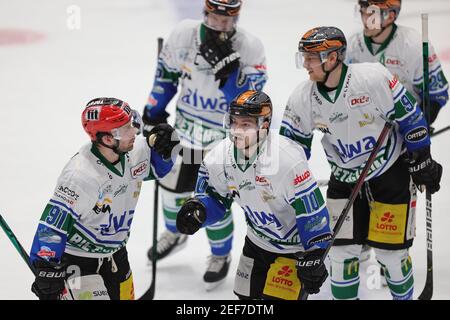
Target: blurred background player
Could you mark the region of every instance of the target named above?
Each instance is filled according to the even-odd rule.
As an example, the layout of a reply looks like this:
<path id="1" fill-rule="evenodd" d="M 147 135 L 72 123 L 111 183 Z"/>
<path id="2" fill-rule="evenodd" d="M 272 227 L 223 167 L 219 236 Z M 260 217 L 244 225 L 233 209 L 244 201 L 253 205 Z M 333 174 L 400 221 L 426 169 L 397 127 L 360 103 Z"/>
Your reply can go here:
<path id="1" fill-rule="evenodd" d="M 169 115 L 165 110 L 168 104 L 175 95 L 179 86 L 180 90 L 176 104 L 175 126 L 183 147 L 182 156 L 167 177 L 160 181 L 163 207 L 166 229 L 158 239 L 157 258 L 161 259 L 182 248 L 186 243 L 187 237 L 176 230 L 176 216 L 184 201 L 193 194 L 201 161 L 206 152 L 213 147 L 214 142 L 221 141 L 225 136 L 223 128 L 223 118 L 232 99 L 241 92 L 250 89 L 261 90 L 266 81 L 266 70 L 264 49 L 260 40 L 236 26 L 241 8 L 241 0 L 206 0 L 204 7 L 204 22 L 187 20 L 180 23 L 167 39 L 159 57 L 158 66 L 152 90 L 143 114 L 144 134 L 157 124 L 166 122 Z M 204 277 L 207 291 L 213 289 L 225 278 L 231 258 L 230 253 L 232 247 L 233 223 L 231 212 L 227 211 L 222 220 L 206 229 L 212 252 Z M 147 254 L 150 260 L 154 259 L 151 247 Z"/>
<path id="2" fill-rule="evenodd" d="M 92 141 L 72 157 L 60 175 L 54 193 L 44 210 L 31 248 L 30 259 L 38 274 L 32 286 L 32 291 L 41 299 L 59 299 L 64 292 L 64 299 L 118 299 L 125 300 L 134 299 L 133 277 L 128 260 L 126 246 L 131 230 L 131 225 L 143 180 L 162 177 L 170 171 L 173 165 L 171 158 L 172 149 L 177 143 L 173 136 L 175 130 L 167 124 L 162 124 L 155 127 L 150 134 L 155 134 L 156 140 L 150 149 L 148 142 L 140 136 L 136 137 L 141 131 L 142 123 L 139 113 L 131 108 L 127 103 L 115 98 L 97 98 L 88 103 L 82 114 L 82 126 Z M 78 279 L 71 288 L 70 293 L 65 290 L 65 279 L 74 272 Z"/>
<path id="3" fill-rule="evenodd" d="M 349 63 L 368 62 L 379 62 L 385 66 L 404 86 L 414 97 L 421 107 L 423 82 L 422 39 L 420 33 L 413 29 L 395 24 L 401 9 L 401 0 L 358 0 L 359 10 L 364 30 L 350 37 L 346 59 Z M 441 108 L 445 106 L 448 100 L 448 90 L 449 86 L 434 48 L 430 45 L 429 59 L 430 97 L 430 125 L 434 122 Z"/>
<path id="4" fill-rule="evenodd" d="M 177 226 L 180 231 L 187 234 L 193 234 L 201 228 L 213 224 L 224 216 L 234 200 L 243 208 L 247 223 L 247 234 L 235 279 L 234 293 L 241 299 L 274 299 L 296 300 L 300 298 L 303 290 L 311 294 L 318 293 L 328 274 L 322 258 L 331 236 L 329 225 L 329 215 L 317 183 L 309 170 L 304 150 L 294 142 L 274 132 L 269 131 L 272 115 L 272 104 L 270 99 L 265 93 L 250 90 L 241 94 L 232 102 L 224 123 L 229 133 L 229 138 L 225 139 L 208 153 L 201 166 L 197 182 L 195 197 L 186 201 L 177 216 Z"/>
<path id="5" fill-rule="evenodd" d="M 382 146 L 369 172 L 365 182 L 344 223 L 329 254 L 331 262 L 331 286 L 333 299 L 357 299 L 359 284 L 359 261 L 362 245 L 367 244 L 375 249 L 376 257 L 384 271 L 393 299 L 412 299 L 414 285 L 412 263 L 407 249 L 412 245 L 415 234 L 415 212 L 416 186 L 424 186 L 432 193 L 439 191 L 442 172 L 442 166 L 432 159 L 430 152 L 430 140 L 426 121 L 412 94 L 407 91 L 394 75 L 379 63 L 361 63 L 348 65 L 344 64 L 347 42 L 342 31 L 334 27 L 317 27 L 306 32 L 300 41 L 297 62 L 307 70 L 310 79 L 300 84 L 289 98 L 282 123 L 281 133 L 300 143 L 309 156 L 314 130 L 318 129 L 323 133 L 322 144 L 332 172 L 327 189 L 327 207 L 330 212 L 332 224 L 335 224 L 383 127 L 386 117 L 396 122 L 394 130 Z"/>
<path id="6" fill-rule="evenodd" d="M 360 15 L 363 25 L 363 31 L 350 36 L 346 59 L 349 63 L 368 62 L 380 62 L 396 77 L 415 98 L 420 107 L 423 95 L 423 73 L 422 42 L 421 35 L 414 29 L 395 24 L 401 9 L 401 0 L 358 0 L 357 10 Z M 433 47 L 430 45 L 429 59 L 430 81 L 430 126 L 435 120 L 440 110 L 448 102 L 448 83 L 444 74 L 439 60 Z M 367 260 L 370 254 L 369 247 L 365 246 L 363 250 L 361 260 Z"/>

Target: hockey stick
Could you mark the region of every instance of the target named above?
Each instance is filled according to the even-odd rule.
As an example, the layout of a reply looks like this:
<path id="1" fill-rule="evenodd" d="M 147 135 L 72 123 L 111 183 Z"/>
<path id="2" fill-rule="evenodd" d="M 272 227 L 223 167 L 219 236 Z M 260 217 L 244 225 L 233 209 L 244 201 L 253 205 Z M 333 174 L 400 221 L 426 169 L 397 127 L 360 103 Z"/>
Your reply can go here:
<path id="1" fill-rule="evenodd" d="M 375 160 L 378 153 L 386 138 L 389 134 L 394 124 L 390 119 L 385 118 L 386 122 L 379 136 L 374 148 L 370 154 L 368 159 L 343 209 L 339 217 L 333 230 L 333 234 L 331 239 L 321 259 L 322 263 L 325 260 L 332 246 L 335 241 L 336 237 L 342 226 L 360 190 L 364 183 L 365 179 L 367 176 L 370 168 Z M 309 294 L 303 291 L 301 295 L 300 300 L 307 300 Z"/>
<path id="2" fill-rule="evenodd" d="M 448 127 L 445 127 L 431 133 L 431 137 L 434 137 L 449 130 L 450 130 L 450 126 L 446 126 Z"/>
<path id="3" fill-rule="evenodd" d="M 147 290 L 138 300 L 153 300 L 155 293 L 157 260 L 157 236 L 158 214 L 159 190 L 159 184 L 157 179 L 155 179 L 154 199 L 153 218 L 153 228 L 152 251 L 152 257 L 153 255 L 152 264 L 152 278 L 150 286 Z M 163 43 L 163 38 L 159 37 L 157 40 L 157 46 L 158 58 L 162 49 Z"/>
<path id="4" fill-rule="evenodd" d="M 433 278 L 432 233 L 432 197 L 430 192 L 426 189 L 426 233 L 427 255 L 427 271 L 425 287 L 417 299 L 421 300 L 431 300 L 433 293 Z M 429 56 L 428 33 L 428 14 L 422 14 L 422 27 L 423 45 L 422 43 L 423 51 L 423 103 L 423 108 L 427 122 L 429 124 L 430 114 L 429 80 Z"/>
<path id="5" fill-rule="evenodd" d="M 31 263 L 29 255 L 27 253 L 17 238 L 4 219 L 0 213 L 0 225 L 1 227 L 16 249 L 35 276 L 37 275 L 37 273 L 34 267 Z"/>

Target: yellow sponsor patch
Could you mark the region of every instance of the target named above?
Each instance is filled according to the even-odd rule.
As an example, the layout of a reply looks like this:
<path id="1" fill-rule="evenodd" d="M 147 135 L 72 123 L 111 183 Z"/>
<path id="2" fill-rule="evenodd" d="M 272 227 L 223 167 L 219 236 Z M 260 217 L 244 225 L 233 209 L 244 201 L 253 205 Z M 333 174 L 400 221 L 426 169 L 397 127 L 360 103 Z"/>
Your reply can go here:
<path id="1" fill-rule="evenodd" d="M 297 276 L 296 264 L 296 260 L 279 256 L 271 266 L 267 274 L 265 285 L 263 292 L 264 295 L 285 300 L 298 300 L 301 287 L 300 281 Z"/>
<path id="2" fill-rule="evenodd" d="M 386 204 L 375 201 L 371 203 L 372 210 L 370 216 L 368 240 L 380 243 L 393 244 L 400 244 L 404 243 L 405 233 L 407 218 L 407 204 Z"/>
<path id="3" fill-rule="evenodd" d="M 125 281 L 120 283 L 120 300 L 135 300 L 134 290 L 133 277 L 131 274 L 130 277 L 126 280 Z"/>

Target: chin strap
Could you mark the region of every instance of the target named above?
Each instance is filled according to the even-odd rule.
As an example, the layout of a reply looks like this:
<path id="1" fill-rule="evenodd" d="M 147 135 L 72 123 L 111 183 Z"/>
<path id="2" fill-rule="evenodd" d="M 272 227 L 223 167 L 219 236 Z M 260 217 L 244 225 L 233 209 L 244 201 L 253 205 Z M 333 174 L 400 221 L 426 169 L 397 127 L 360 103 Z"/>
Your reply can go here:
<path id="1" fill-rule="evenodd" d="M 118 150 L 118 149 L 120 142 L 119 140 L 115 139 L 114 138 L 115 143 L 114 146 L 109 146 L 105 144 L 102 140 L 102 137 L 101 137 L 95 142 L 107 148 L 112 150 L 115 153 L 120 156 L 121 155 L 125 153 L 123 152 Z"/>
<path id="2" fill-rule="evenodd" d="M 324 85 L 327 81 L 331 73 L 341 64 L 342 64 L 342 61 L 338 60 L 337 60 L 336 64 L 331 68 L 331 70 L 326 71 L 324 66 L 324 62 L 322 65 L 322 69 L 325 74 L 326 75 L 324 80 L 318 82 Z"/>

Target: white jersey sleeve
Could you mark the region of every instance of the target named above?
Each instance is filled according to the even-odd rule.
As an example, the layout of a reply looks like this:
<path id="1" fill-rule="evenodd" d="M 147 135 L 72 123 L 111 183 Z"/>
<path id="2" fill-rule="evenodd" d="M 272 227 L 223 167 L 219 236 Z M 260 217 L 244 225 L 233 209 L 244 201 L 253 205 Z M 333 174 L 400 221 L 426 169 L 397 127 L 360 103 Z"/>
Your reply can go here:
<path id="1" fill-rule="evenodd" d="M 281 124 L 280 131 L 281 134 L 299 143 L 303 148 L 308 159 L 310 157 L 311 147 L 315 125 L 314 123 L 310 99 L 315 97 L 312 97 L 312 82 L 308 81 L 305 81 L 295 88 L 288 100 Z"/>

